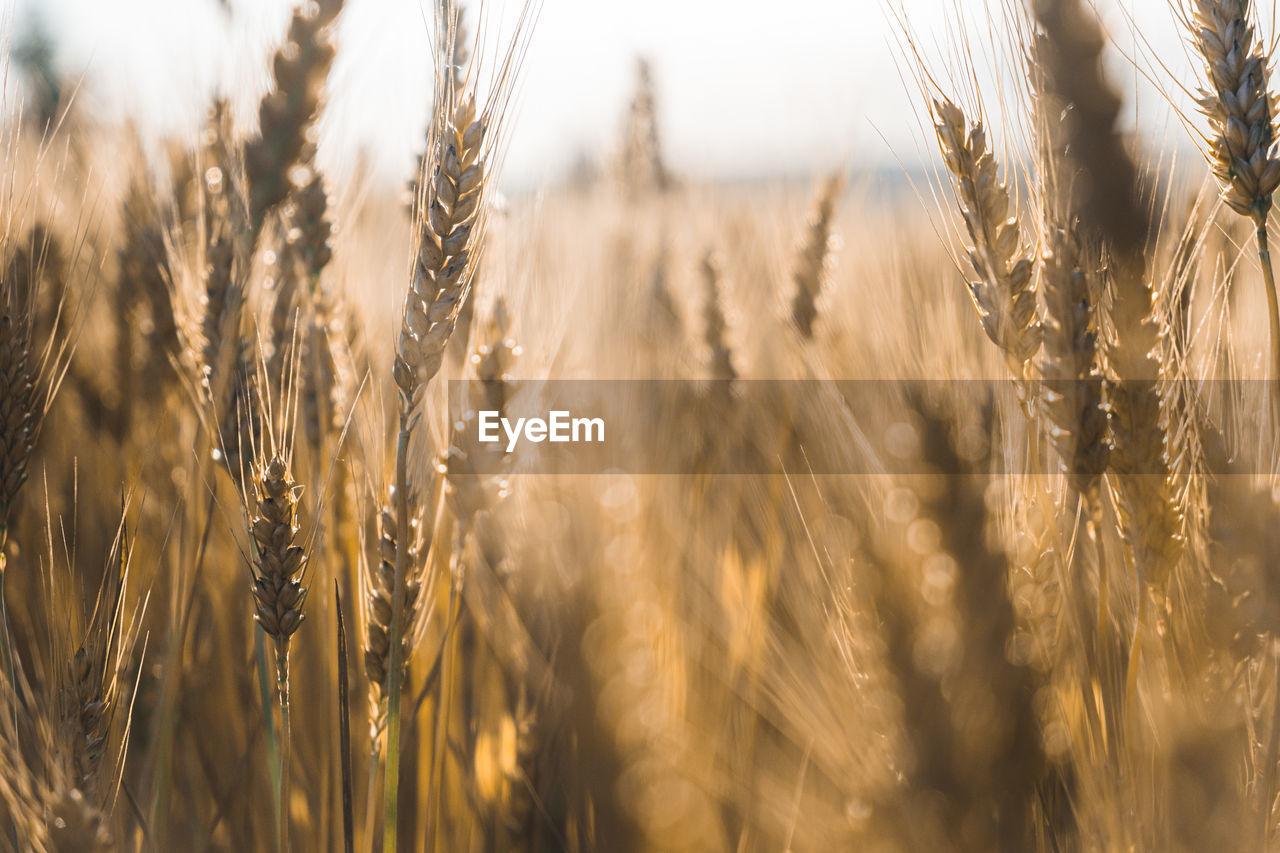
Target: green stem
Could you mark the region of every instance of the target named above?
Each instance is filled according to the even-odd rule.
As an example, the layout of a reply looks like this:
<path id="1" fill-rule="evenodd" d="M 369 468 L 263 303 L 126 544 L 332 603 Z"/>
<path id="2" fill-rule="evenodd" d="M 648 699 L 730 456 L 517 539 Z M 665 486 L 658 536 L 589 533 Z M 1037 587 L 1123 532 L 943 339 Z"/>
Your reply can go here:
<path id="1" fill-rule="evenodd" d="M 5 580 L 7 576 L 7 558 L 5 553 L 8 531 L 7 524 L 0 524 L 0 663 L 3 667 L 5 676 L 15 699 L 21 699 L 21 694 L 16 676 L 16 670 L 11 648 L 11 630 L 7 610 L 5 591 Z M 17 826 L 13 825 L 10 830 L 14 850 L 21 849 Z M 13 724 L 16 730 L 18 722 L 18 702 L 15 701 L 12 708 Z"/>
<path id="2" fill-rule="evenodd" d="M 11 689 L 11 696 L 17 699 L 22 695 L 18 684 L 11 646 L 11 631 L 5 596 L 6 561 L 3 552 L 3 533 L 0 531 L 0 663 L 3 667 L 5 677 Z M 19 702 L 15 701 L 12 708 L 13 723 L 16 729 L 18 718 L 18 708 Z"/>
<path id="3" fill-rule="evenodd" d="M 1117 664 L 1111 635 L 1109 605 L 1110 601 L 1110 571 L 1100 533 L 1100 508 L 1089 507 L 1088 534 L 1093 542 L 1098 573 L 1098 601 L 1096 634 L 1094 653 L 1094 665 L 1099 675 L 1097 682 L 1100 686 L 1100 722 L 1104 755 L 1110 760 L 1117 754 L 1120 725 L 1123 715 L 1122 697 L 1116 695 L 1115 668 Z M 1089 502 L 1100 503 L 1100 497 Z"/>
<path id="4" fill-rule="evenodd" d="M 272 791 L 277 819 L 275 825 L 277 836 L 275 840 L 277 852 L 281 850 L 282 839 L 279 834 L 281 808 L 280 795 L 281 767 L 275 732 L 273 706 L 265 644 L 265 635 L 260 625 L 255 622 L 255 652 L 258 668 L 258 685 L 263 714 L 270 772 L 272 779 Z"/>
<path id="5" fill-rule="evenodd" d="M 429 793 L 426 835 L 433 840 L 428 849 L 434 851 L 438 848 L 435 830 L 441 823 L 439 819 L 441 793 L 444 789 L 445 760 L 449 724 L 448 719 L 453 697 L 449 689 L 455 661 L 457 628 L 460 608 L 456 585 L 451 583 L 449 602 L 449 618 L 441 652 L 441 671 L 438 696 L 433 708 L 431 737 L 432 761 L 429 771 Z M 450 565 L 450 578 L 454 577 L 453 566 Z"/>
<path id="6" fill-rule="evenodd" d="M 191 572 L 178 572 L 170 597 L 170 609 L 156 715 L 155 742 L 148 760 L 146 775 L 150 782 L 149 842 L 153 850 L 166 841 L 169 815 L 173 745 L 181 715 L 179 699 L 183 669 L 182 664 L 186 634 L 191 622 L 195 601 L 195 591 L 202 577 L 210 540 L 218 497 L 216 466 L 212 454 L 204 453 L 198 467 L 199 477 L 196 482 L 212 483 L 203 515 L 197 513 L 198 505 L 191 502 L 189 524 L 201 530 L 194 555 L 184 555 L 181 563 L 185 566 L 190 558 Z"/>
<path id="7" fill-rule="evenodd" d="M 1139 584 L 1138 595 L 1138 607 L 1133 639 L 1130 649 L 1126 676 L 1125 699 L 1125 706 L 1128 720 L 1132 721 L 1136 719 L 1137 681 L 1141 652 L 1148 616 L 1148 592 Z"/>
<path id="8" fill-rule="evenodd" d="M 1269 250 L 1268 233 L 1265 213 L 1259 212 L 1254 216 L 1257 229 L 1256 238 L 1266 291 L 1270 336 L 1271 374 L 1270 379 L 1274 382 L 1280 382 L 1280 300 L 1277 296 L 1277 289 L 1273 267 Z"/>
<path id="9" fill-rule="evenodd" d="M 7 610 L 5 591 L 5 581 L 7 574 L 7 558 L 5 554 L 5 550 L 7 543 L 7 526 L 0 525 L 0 662 L 3 666 L 5 676 L 15 696 L 19 693 L 11 647 L 11 630 Z"/>
<path id="10" fill-rule="evenodd" d="M 402 400 L 396 458 L 395 479 L 397 522 L 397 543 L 391 620 L 388 633 L 389 643 L 387 718 L 387 734 L 384 791 L 384 853 L 395 853 L 397 842 L 399 765 L 400 759 L 401 701 L 402 677 L 401 643 L 404 603 L 404 587 L 407 574 L 410 533 L 407 470 L 408 447 L 412 428 L 412 406 L 407 400 Z"/>
<path id="11" fill-rule="evenodd" d="M 1266 767 L 1274 768 L 1280 753 L 1280 703 L 1280 699 L 1274 699 L 1272 705 L 1272 719 L 1265 756 Z M 1262 802 L 1270 804 L 1275 802 L 1275 775 L 1271 773 L 1264 773 L 1265 785 L 1265 797 Z M 1263 823 L 1263 843 L 1259 849 L 1274 849 L 1272 843 L 1272 822 L 1266 819 Z M 1272 671 L 1276 691 L 1280 689 L 1280 657 L 1273 652 Z"/>
<path id="12" fill-rule="evenodd" d="M 278 835 L 283 853 L 289 853 L 289 823 L 291 791 L 290 752 L 291 728 L 288 677 L 288 639 L 277 639 L 277 677 L 281 717 L 280 752 L 280 768 L 278 784 Z"/>
<path id="13" fill-rule="evenodd" d="M 1102 545 L 1099 537 L 1095 535 L 1094 540 L 1098 564 L 1098 606 L 1096 630 L 1100 650 L 1108 645 L 1109 618 L 1109 600 L 1110 596 L 1109 581 L 1109 574 Z"/>
<path id="14" fill-rule="evenodd" d="M 344 853 L 355 853 L 354 833 L 355 829 L 353 798 L 354 773 L 352 763 L 350 725 L 350 708 L 347 645 L 339 580 L 334 578 L 336 626 L 339 709 L 339 728 L 343 833 Z"/>
<path id="15" fill-rule="evenodd" d="M 379 769 L 381 752 L 380 747 L 381 734 L 375 734 L 371 743 L 368 783 L 366 792 L 365 823 L 365 840 L 364 849 L 369 853 L 374 853 L 375 828 L 376 824 L 373 817 L 376 806 L 376 785 Z"/>

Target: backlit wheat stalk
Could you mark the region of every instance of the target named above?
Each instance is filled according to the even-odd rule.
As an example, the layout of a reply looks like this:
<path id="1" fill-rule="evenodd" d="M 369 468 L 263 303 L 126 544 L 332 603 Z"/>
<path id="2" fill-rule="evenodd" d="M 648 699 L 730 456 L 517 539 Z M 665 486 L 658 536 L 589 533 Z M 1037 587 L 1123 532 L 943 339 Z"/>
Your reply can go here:
<path id="1" fill-rule="evenodd" d="M 969 284 L 970 295 L 986 335 L 1002 350 L 1023 395 L 1025 382 L 1031 377 L 1030 362 L 1041 345 L 1041 329 L 1037 318 L 1033 263 L 1022 240 L 1020 225 L 1008 190 L 1001 178 L 982 121 L 971 122 L 957 105 L 943 97 L 933 101 L 936 134 L 970 239 L 969 257 L 977 279 Z"/>
<path id="2" fill-rule="evenodd" d="M 1210 126 L 1207 154 L 1210 166 L 1223 187 L 1223 199 L 1232 210 L 1253 222 L 1266 291 L 1273 378 L 1280 377 L 1280 297 L 1277 293 L 1269 243 L 1267 222 L 1276 189 L 1280 186 L 1280 161 L 1276 149 L 1276 126 L 1273 112 L 1274 96 L 1270 89 L 1271 54 L 1256 33 L 1252 0 L 1195 0 L 1181 11 L 1191 41 L 1204 62 L 1206 88 L 1200 92 L 1199 105 Z"/>

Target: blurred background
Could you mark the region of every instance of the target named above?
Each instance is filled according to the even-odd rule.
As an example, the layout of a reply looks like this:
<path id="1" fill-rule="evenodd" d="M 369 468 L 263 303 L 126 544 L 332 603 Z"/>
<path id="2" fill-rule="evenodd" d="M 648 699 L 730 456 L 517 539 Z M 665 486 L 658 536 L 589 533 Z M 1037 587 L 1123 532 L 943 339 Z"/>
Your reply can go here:
<path id="1" fill-rule="evenodd" d="M 392 848 L 471 853 L 498 851 L 1143 851 L 1241 853 L 1280 849 L 1280 461 L 1273 409 L 1235 383 L 1280 371 L 1280 311 L 1269 339 L 1271 259 L 1252 216 L 1226 206 L 1195 145 L 1211 123 L 1194 115 L 1189 90 L 1197 79 L 1172 0 L 1100 0 L 1107 52 L 1086 0 L 1062 0 L 1041 18 L 1039 156 L 1029 157 L 1026 63 L 1034 37 L 1009 0 L 543 0 L 509 111 L 477 126 L 453 97 L 490 104 L 484 83 L 518 26 L 522 0 L 465 0 L 470 60 L 433 58 L 435 0 L 335 0 L 313 15 L 282 0 L 0 0 L 0 607 L 13 675 L 0 678 L 0 851 L 277 850 Z M 484 473 L 468 422 L 476 409 L 532 415 L 545 379 L 679 379 L 628 418 L 639 470 L 688 470 L 690 476 L 579 475 L 540 444 Z M 903 379 L 996 380 L 1020 401 L 968 393 L 915 394 Z M 742 387 L 763 379 L 820 385 L 814 403 L 759 402 Z M 871 379 L 896 399 L 870 405 L 831 386 Z M 444 88 L 432 142 L 425 135 L 432 81 L 484 69 Z M 960 101 L 927 125 L 926 77 Z M 1274 39 L 1274 0 L 1264 4 L 1261 41 Z M 419 198 L 407 189 L 425 147 Z M 1114 133 L 1116 102 L 1132 134 Z"/>
<path id="2" fill-rule="evenodd" d="M 954 67 L 953 59 L 970 51 L 985 88 L 1016 82 L 1008 57 L 992 56 L 990 45 L 1008 43 L 971 23 L 1002 19 L 1002 0 L 858 0 L 796 0 L 785 5 L 757 0 L 545 0 L 525 67 L 505 174 L 508 192 L 544 185 L 607 162 L 617 143 L 641 56 L 652 62 L 664 148 L 673 171 L 690 177 L 723 180 L 800 177 L 839 167 L 901 174 L 929 158 L 932 142 L 921 135 L 914 84 L 903 72 L 901 20 L 907 22 L 930 65 Z M 251 119 L 258 95 L 267 85 L 267 57 L 286 26 L 291 0 L 0 0 L 0 46 L 28 62 L 46 62 L 62 80 L 79 81 L 79 106 L 105 120 L 133 117 L 146 131 L 189 135 L 200 125 L 212 91 L 230 93 L 242 118 Z M 398 183 L 410 173 L 425 124 L 430 82 L 431 9 L 420 0 L 350 0 L 341 20 L 341 48 L 330 82 L 329 109 L 322 127 L 322 162 L 334 168 L 361 151 L 373 176 Z M 1172 9 L 1165 0 L 1100 0 L 1098 6 L 1117 47 L 1143 68 L 1157 68 L 1190 85 L 1193 79 Z M 1169 97 L 1117 61 L 1147 139 L 1175 146 L 1187 143 L 1169 108 Z M 521 11 L 517 0 L 488 3 L 481 26 L 494 44 Z M 24 88 L 21 62 L 4 82 L 11 107 Z M 1187 111 L 1190 101 L 1178 94 L 1172 104 Z M 971 22 L 963 37 L 957 19 Z"/>

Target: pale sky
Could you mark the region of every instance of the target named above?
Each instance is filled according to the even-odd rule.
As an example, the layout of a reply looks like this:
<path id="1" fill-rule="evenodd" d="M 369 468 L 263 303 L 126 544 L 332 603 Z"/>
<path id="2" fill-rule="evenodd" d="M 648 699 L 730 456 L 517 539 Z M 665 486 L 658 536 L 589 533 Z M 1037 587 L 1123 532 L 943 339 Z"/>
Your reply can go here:
<path id="1" fill-rule="evenodd" d="M 992 67 L 984 7 L 1002 0 L 545 0 L 528 55 L 504 176 L 512 185 L 531 186 L 557 178 L 582 154 L 605 157 L 615 144 L 633 83 L 635 57 L 647 55 L 655 69 L 666 157 L 680 173 L 716 178 L 809 174 L 836 166 L 877 167 L 918 159 L 919 116 L 903 78 L 893 8 L 902 7 L 927 57 L 941 66 L 956 47 L 954 20 L 965 20 L 981 72 Z M 85 78 L 83 105 L 103 116 L 139 115 L 145 124 L 185 133 L 195 126 L 216 83 L 249 90 L 262 85 L 269 48 L 284 32 L 290 0 L 232 0 L 231 28 L 213 0 L 0 0 L 0 44 L 10 41 L 14 8 L 40 7 L 60 44 L 62 69 Z M 363 145 L 380 174 L 407 175 L 426 118 L 431 0 L 346 0 L 323 146 L 336 163 Z M 1156 55 L 1184 85 L 1193 81 L 1167 0 L 1100 0 L 1112 36 L 1149 70 Z M 1168 120 L 1168 106 L 1130 66 L 1125 86 L 1139 93 L 1139 119 L 1148 131 L 1173 140 L 1184 132 Z M 489 0 L 486 6 L 495 33 L 519 6 L 520 0 Z M 1132 20 L 1147 43 L 1135 48 Z M 469 21 L 474 25 L 476 0 L 469 0 Z"/>

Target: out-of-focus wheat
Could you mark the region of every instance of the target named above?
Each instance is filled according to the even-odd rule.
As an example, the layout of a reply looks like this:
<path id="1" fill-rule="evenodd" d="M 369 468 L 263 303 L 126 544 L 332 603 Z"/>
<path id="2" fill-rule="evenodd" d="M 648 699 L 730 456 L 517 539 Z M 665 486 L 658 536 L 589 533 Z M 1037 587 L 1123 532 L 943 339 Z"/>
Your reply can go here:
<path id="1" fill-rule="evenodd" d="M 832 222 L 838 197 L 844 186 L 845 179 L 843 174 L 837 173 L 827 178 L 819 190 L 798 257 L 793 275 L 795 290 L 791 306 L 792 320 L 804 338 L 813 338 L 813 325 L 818 313 L 816 304 L 823 287 L 831 244 Z"/>

